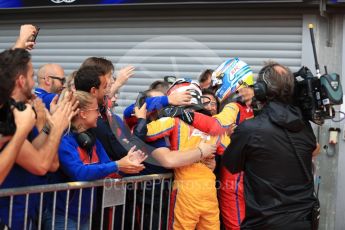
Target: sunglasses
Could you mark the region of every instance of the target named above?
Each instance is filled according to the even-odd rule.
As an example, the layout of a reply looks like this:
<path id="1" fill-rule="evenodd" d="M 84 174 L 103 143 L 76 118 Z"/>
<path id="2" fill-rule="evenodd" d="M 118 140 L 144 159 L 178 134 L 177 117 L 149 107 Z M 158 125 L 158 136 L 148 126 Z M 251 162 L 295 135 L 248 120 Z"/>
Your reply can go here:
<path id="1" fill-rule="evenodd" d="M 54 76 L 47 76 L 52 79 L 59 80 L 63 86 L 66 82 L 66 79 L 64 78 L 62 78 Z"/>

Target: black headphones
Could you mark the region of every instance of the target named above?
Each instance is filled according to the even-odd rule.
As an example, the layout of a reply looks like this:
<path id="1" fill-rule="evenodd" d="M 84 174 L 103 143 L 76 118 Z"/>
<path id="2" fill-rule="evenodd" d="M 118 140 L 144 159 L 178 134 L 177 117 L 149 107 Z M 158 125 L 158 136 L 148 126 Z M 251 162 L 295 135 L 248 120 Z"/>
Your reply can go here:
<path id="1" fill-rule="evenodd" d="M 259 73 L 258 74 L 259 78 L 261 75 L 262 80 L 258 81 L 253 85 L 254 95 L 255 99 L 258 101 L 263 102 L 267 100 L 267 86 L 269 83 L 266 78 L 266 76 L 265 76 L 267 71 L 277 65 L 275 64 L 271 65 L 269 65 L 261 69 Z"/>
<path id="2" fill-rule="evenodd" d="M 267 97 L 267 86 L 265 82 L 263 81 L 258 81 L 260 82 L 256 82 L 253 86 L 254 94 L 254 96 L 256 100 L 262 102 L 266 101 Z"/>
<path id="3" fill-rule="evenodd" d="M 95 138 L 94 134 L 93 134 L 89 131 L 83 131 L 85 132 L 77 133 L 76 132 L 77 137 L 76 135 L 77 142 L 80 148 L 84 149 L 85 150 L 90 154 L 92 153 L 92 149 L 96 142 L 96 138 Z"/>

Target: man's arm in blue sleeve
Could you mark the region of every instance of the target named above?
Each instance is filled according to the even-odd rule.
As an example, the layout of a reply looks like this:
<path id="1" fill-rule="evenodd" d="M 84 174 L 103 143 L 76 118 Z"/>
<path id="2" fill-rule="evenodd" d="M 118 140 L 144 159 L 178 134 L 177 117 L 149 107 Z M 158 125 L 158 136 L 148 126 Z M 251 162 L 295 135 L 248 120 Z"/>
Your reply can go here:
<path id="1" fill-rule="evenodd" d="M 154 97 L 146 98 L 147 110 L 147 112 L 150 112 L 161 109 L 161 108 L 169 105 L 168 97 L 166 96 L 160 96 L 158 97 Z M 131 117 L 134 111 L 135 104 L 132 104 L 131 105 L 127 107 L 124 111 L 124 118 L 128 118 Z"/>

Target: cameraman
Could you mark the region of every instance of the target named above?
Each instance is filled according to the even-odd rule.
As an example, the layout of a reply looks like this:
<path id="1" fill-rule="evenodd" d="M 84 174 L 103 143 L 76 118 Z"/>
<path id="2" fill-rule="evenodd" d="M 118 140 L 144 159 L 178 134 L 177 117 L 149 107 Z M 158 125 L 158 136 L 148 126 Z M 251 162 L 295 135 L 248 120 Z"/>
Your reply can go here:
<path id="1" fill-rule="evenodd" d="M 316 146 L 316 139 L 309 122 L 303 119 L 300 109 L 291 104 L 294 87 L 294 80 L 293 75 L 287 67 L 274 62 L 270 62 L 262 68 L 259 73 L 257 83 L 263 85 L 264 92 L 263 108 L 260 114 L 253 119 L 245 121 L 236 128 L 233 134 L 231 143 L 224 152 L 223 165 L 232 173 L 244 172 L 246 212 L 245 218 L 241 224 L 241 229 L 277 229 L 281 230 L 288 229 L 311 229 L 312 206 L 316 203 L 313 180 L 307 175 L 312 175 L 312 154 Z"/>

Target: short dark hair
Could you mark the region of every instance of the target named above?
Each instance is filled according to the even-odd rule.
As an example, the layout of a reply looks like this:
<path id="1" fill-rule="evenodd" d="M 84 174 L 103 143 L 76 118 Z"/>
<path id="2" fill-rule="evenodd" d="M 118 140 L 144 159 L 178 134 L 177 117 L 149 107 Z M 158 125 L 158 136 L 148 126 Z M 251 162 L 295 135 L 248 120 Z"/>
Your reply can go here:
<path id="1" fill-rule="evenodd" d="M 208 89 L 202 89 L 202 95 L 207 95 L 205 94 L 211 95 L 215 98 L 217 106 L 217 111 L 218 113 L 220 108 L 220 104 L 219 100 L 215 94 L 213 90 L 206 88 Z"/>
<path id="2" fill-rule="evenodd" d="M 205 69 L 207 70 L 203 71 L 199 77 L 199 83 L 202 83 L 208 80 L 209 77 L 212 76 L 213 70 L 211 69 Z"/>
<path id="3" fill-rule="evenodd" d="M 101 68 L 94 66 L 86 66 L 81 68 L 76 72 L 76 74 L 74 80 L 75 89 L 87 92 L 91 93 L 90 92 L 91 88 L 94 87 L 98 89 L 101 83 L 100 78 L 100 77 L 105 75 Z"/>
<path id="4" fill-rule="evenodd" d="M 104 75 L 112 71 L 114 71 L 114 66 L 111 61 L 106 59 L 107 58 L 99 57 L 89 57 L 83 62 L 80 68 L 82 68 L 88 66 L 95 66 L 101 68 L 103 72 L 104 70 Z"/>
<path id="5" fill-rule="evenodd" d="M 257 82 L 261 81 L 266 83 L 267 88 L 266 97 L 268 101 L 279 101 L 287 104 L 292 102 L 292 99 L 294 91 L 294 78 L 293 74 L 289 68 L 276 62 L 270 61 L 264 64 L 266 65 L 259 71 Z"/>
<path id="6" fill-rule="evenodd" d="M 6 50 L 0 53 L 0 105 L 1 105 L 8 101 L 14 89 L 16 80 L 20 74 L 26 74 L 28 70 L 28 64 L 31 60 L 31 56 L 29 52 L 24 49 L 12 49 Z"/>
<path id="7" fill-rule="evenodd" d="M 168 82 L 160 80 L 156 80 L 158 81 L 155 81 L 150 85 L 149 90 L 157 90 L 163 92 L 165 94 L 167 93 L 165 92 L 169 89 L 170 85 Z"/>

